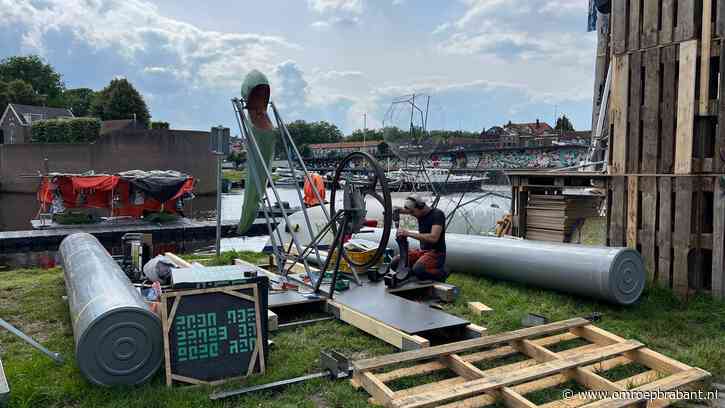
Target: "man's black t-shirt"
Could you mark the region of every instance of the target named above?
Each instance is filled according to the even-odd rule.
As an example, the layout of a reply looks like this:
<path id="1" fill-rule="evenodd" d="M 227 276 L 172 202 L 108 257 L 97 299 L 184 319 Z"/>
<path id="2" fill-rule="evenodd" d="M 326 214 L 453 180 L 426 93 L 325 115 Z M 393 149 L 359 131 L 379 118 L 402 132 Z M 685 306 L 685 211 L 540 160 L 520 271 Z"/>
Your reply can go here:
<path id="1" fill-rule="evenodd" d="M 432 208 L 426 215 L 418 219 L 419 228 L 418 231 L 422 234 L 427 234 L 431 232 L 433 225 L 440 225 L 443 229 L 443 230 L 437 242 L 432 244 L 420 241 L 420 248 L 423 250 L 433 250 L 444 253 L 446 252 L 445 231 L 446 218 L 444 212 L 436 208 Z"/>

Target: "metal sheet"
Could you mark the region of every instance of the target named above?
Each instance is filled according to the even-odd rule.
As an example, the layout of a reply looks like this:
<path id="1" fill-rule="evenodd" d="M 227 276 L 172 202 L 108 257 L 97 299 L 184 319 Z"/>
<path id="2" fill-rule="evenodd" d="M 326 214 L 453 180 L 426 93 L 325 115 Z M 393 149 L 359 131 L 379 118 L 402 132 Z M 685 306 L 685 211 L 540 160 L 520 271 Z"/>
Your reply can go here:
<path id="1" fill-rule="evenodd" d="M 129 385 L 142 383 L 150 379 L 161 365 L 163 353 L 161 324 L 157 315 L 151 312 L 138 291 L 131 283 L 119 266 L 102 246 L 95 237 L 86 233 L 77 233 L 66 237 L 59 246 L 64 270 L 66 288 L 76 346 L 76 358 L 81 372 L 89 381 L 101 385 Z"/>
<path id="2" fill-rule="evenodd" d="M 644 288 L 646 279 L 644 265 L 640 255 L 637 251 L 627 248 L 598 247 L 568 244 L 558 244 L 539 241 L 519 240 L 447 233 L 446 238 L 447 250 L 446 265 L 453 273 L 464 273 L 517 282 L 603 300 L 624 305 L 632 304 L 638 300 Z M 361 238 L 379 241 L 381 231 L 376 229 L 374 232 L 358 236 Z M 397 250 L 397 245 L 394 240 L 395 233 L 391 233 L 391 237 L 387 247 Z M 418 248 L 417 241 L 410 239 L 411 249 Z"/>
<path id="3" fill-rule="evenodd" d="M 408 300 L 387 291 L 384 282 L 364 282 L 362 287 L 358 287 L 353 284 L 349 290 L 335 294 L 335 301 L 351 308 L 374 319 L 411 335 L 423 333 L 427 331 L 466 326 L 470 322 L 460 318 L 432 308 L 425 304 Z"/>

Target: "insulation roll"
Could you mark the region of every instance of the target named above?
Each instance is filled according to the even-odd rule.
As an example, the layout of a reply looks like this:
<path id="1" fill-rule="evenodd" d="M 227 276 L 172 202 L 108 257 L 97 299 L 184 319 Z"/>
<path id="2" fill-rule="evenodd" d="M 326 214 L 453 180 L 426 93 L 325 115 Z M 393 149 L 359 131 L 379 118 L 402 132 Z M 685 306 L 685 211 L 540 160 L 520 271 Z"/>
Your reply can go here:
<path id="1" fill-rule="evenodd" d="M 568 244 L 559 244 L 540 241 L 522 240 L 446 233 L 447 252 L 446 265 L 453 273 L 463 273 L 516 282 L 602 300 L 623 305 L 630 305 L 638 300 L 645 286 L 646 275 L 642 258 L 636 250 L 626 248 L 599 247 Z M 372 233 L 359 234 L 355 237 L 380 242 L 381 230 L 376 230 Z M 387 247 L 397 250 L 395 233 L 391 231 L 391 237 Z M 418 241 L 409 238 L 412 250 L 418 248 Z"/>
<path id="2" fill-rule="evenodd" d="M 65 281 L 76 348 L 76 360 L 83 375 L 93 383 L 101 385 L 130 385 L 143 383 L 151 378 L 161 365 L 163 355 L 161 322 L 157 315 L 150 310 L 139 292 L 131 283 L 123 271 L 95 237 L 86 233 L 76 233 L 65 238 L 61 243 L 59 250 L 64 270 Z"/>

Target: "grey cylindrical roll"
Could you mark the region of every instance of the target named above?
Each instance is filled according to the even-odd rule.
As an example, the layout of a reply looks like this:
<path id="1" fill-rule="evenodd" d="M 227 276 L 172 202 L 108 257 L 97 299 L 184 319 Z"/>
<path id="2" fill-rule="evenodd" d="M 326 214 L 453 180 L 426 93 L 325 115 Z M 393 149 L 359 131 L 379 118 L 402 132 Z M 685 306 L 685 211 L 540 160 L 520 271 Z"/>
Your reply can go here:
<path id="1" fill-rule="evenodd" d="M 139 293 L 119 266 L 94 236 L 86 233 L 76 233 L 65 238 L 61 243 L 59 251 L 64 269 L 65 281 L 76 347 L 76 360 L 83 375 L 91 382 L 101 385 L 128 385 L 139 384 L 149 380 L 161 365 L 163 354 L 161 320 L 148 307 Z"/>
<path id="2" fill-rule="evenodd" d="M 570 244 L 560 244 L 538 241 L 522 240 L 446 233 L 447 250 L 446 265 L 453 272 L 470 274 L 517 282 L 603 300 L 624 305 L 632 304 L 638 300 L 644 288 L 646 276 L 642 258 L 637 251 L 627 248 L 596 247 Z M 377 230 L 373 233 L 358 234 L 355 238 L 379 241 L 381 233 Z M 397 250 L 397 245 L 394 240 L 395 234 L 392 232 L 388 247 Z M 418 248 L 418 241 L 410 239 L 411 248 Z"/>

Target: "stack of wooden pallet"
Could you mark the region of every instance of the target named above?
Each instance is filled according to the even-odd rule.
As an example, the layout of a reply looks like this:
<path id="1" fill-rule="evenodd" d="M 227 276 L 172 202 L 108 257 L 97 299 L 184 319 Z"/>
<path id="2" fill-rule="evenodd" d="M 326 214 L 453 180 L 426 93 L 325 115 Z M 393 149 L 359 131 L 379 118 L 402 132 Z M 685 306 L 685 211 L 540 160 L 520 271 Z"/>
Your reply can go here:
<path id="1" fill-rule="evenodd" d="M 596 216 L 596 202 L 590 197 L 581 197 L 557 195 L 531 195 L 527 206 L 526 225 L 526 239 L 560 242 L 569 242 L 574 229 L 581 220 L 588 217 Z"/>

